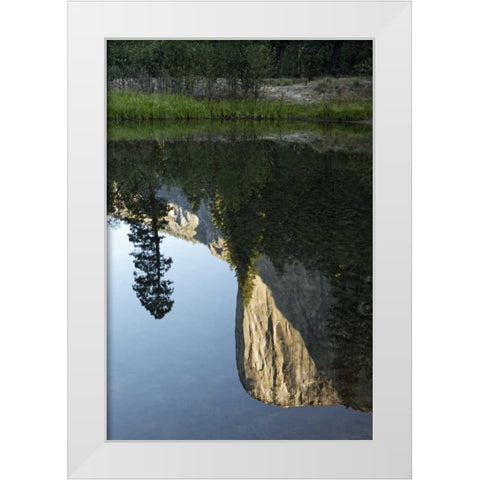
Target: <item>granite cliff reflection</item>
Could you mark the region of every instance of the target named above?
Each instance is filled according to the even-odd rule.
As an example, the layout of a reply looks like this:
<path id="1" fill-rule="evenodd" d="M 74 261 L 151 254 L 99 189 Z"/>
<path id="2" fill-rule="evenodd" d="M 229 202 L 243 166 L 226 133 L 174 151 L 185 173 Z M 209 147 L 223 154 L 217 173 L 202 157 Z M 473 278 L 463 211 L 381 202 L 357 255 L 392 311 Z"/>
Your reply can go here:
<path id="1" fill-rule="evenodd" d="M 328 278 L 318 272 L 308 272 L 302 264 L 295 262 L 286 266 L 283 272 L 279 273 L 267 257 L 258 260 L 258 274 L 255 279 L 252 298 L 245 304 L 240 293 L 237 298 L 236 326 L 237 366 L 241 383 L 251 396 L 263 402 L 283 407 L 328 405 L 341 404 L 359 410 L 370 412 L 372 407 L 370 363 L 355 356 L 354 350 L 360 348 L 368 352 L 370 338 L 357 335 L 362 318 L 357 317 L 355 328 L 348 328 L 344 321 L 332 314 L 337 300 Z M 336 331 L 342 327 L 341 337 L 344 341 L 339 341 Z M 362 327 L 369 328 L 368 319 L 362 319 L 368 323 Z"/>

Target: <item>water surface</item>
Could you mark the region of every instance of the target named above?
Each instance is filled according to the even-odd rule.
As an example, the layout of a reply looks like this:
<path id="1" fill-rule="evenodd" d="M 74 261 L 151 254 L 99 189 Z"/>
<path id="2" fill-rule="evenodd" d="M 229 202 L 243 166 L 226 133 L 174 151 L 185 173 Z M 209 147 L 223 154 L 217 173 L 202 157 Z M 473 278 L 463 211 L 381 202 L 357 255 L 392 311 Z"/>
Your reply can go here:
<path id="1" fill-rule="evenodd" d="M 371 136 L 368 130 L 317 127 L 319 131 L 256 131 L 249 128 L 217 128 L 211 124 L 193 134 L 181 135 L 182 127 L 169 125 L 168 133 L 122 126 L 122 130 L 109 131 L 108 156 L 108 403 L 107 438 L 112 440 L 185 439 L 370 439 L 372 434 L 371 355 Z"/>

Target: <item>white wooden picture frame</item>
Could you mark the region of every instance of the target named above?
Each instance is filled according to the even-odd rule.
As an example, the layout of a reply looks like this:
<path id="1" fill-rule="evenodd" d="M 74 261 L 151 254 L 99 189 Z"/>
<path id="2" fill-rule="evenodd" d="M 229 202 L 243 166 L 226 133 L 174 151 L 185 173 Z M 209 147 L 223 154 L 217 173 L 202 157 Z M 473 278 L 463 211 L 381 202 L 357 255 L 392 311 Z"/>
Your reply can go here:
<path id="1" fill-rule="evenodd" d="M 411 1 L 69 1 L 68 90 L 68 336 L 69 357 L 68 472 L 70 478 L 411 478 Z M 109 38 L 140 39 L 213 39 L 374 39 L 374 383 L 373 440 L 337 441 L 106 441 L 106 322 L 105 93 L 105 41 Z"/>

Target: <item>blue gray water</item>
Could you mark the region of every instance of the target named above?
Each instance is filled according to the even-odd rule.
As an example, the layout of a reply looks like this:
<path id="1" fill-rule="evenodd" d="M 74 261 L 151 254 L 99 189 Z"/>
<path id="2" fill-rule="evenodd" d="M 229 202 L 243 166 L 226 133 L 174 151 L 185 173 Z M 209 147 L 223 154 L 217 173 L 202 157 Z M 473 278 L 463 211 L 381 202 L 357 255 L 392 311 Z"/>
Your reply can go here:
<path id="1" fill-rule="evenodd" d="M 160 320 L 155 320 L 141 304 L 132 288 L 134 270 L 131 244 L 128 239 L 129 226 L 121 222 L 117 228 L 108 227 L 108 354 L 107 371 L 108 401 L 107 439 L 112 440 L 234 439 L 370 439 L 372 435 L 372 415 L 340 405 L 328 406 L 284 408 L 265 404 L 251 397 L 244 389 L 239 380 L 235 357 L 235 317 L 237 281 L 228 263 L 213 256 L 205 245 L 167 236 L 161 244 L 162 253 L 174 261 L 166 277 L 173 281 L 174 291 L 172 297 L 175 303 L 173 309 Z"/>

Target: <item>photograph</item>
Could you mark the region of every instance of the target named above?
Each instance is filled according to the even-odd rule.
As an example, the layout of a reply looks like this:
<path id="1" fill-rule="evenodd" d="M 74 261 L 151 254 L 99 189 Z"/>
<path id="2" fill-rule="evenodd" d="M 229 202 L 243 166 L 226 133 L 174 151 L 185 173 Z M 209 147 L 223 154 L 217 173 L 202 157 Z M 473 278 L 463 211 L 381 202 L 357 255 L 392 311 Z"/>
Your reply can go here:
<path id="1" fill-rule="evenodd" d="M 372 440 L 373 316 L 373 40 L 143 40 L 107 39 L 106 44 L 106 227 L 107 231 L 106 440 Z"/>

